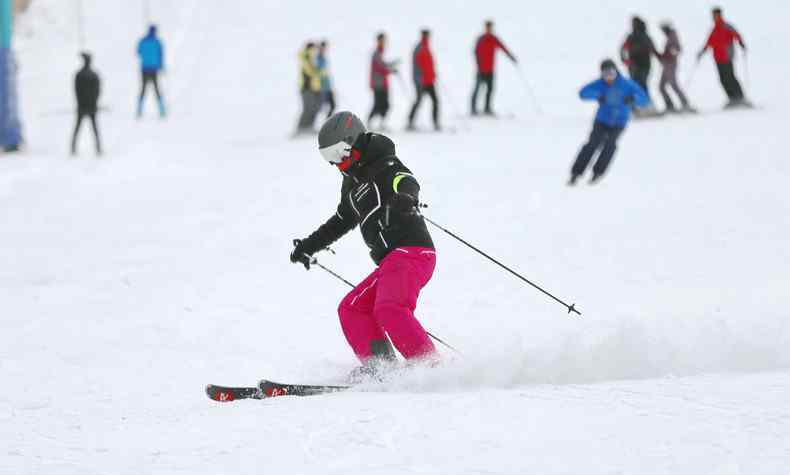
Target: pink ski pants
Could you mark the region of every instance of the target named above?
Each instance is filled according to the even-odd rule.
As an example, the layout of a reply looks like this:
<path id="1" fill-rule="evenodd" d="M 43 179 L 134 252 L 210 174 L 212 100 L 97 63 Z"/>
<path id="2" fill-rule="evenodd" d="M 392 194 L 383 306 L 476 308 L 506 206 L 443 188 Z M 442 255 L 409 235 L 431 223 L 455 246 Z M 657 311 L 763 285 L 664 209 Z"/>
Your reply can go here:
<path id="1" fill-rule="evenodd" d="M 372 342 L 386 340 L 387 336 L 398 351 L 407 359 L 430 356 L 436 352 L 434 345 L 424 329 L 415 317 L 414 312 L 420 291 L 428 282 L 432 276 L 436 261 L 436 254 L 433 249 L 421 247 L 401 247 L 393 250 L 382 260 L 378 268 L 351 291 L 341 302 L 338 309 L 341 326 L 348 342 L 357 356 L 363 363 L 373 356 L 371 346 Z"/>

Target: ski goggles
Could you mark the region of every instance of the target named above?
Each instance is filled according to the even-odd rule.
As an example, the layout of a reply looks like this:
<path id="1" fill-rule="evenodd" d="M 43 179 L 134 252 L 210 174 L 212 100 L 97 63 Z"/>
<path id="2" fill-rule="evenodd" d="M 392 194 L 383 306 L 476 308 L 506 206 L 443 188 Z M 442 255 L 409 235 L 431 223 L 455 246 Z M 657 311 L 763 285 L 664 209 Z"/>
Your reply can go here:
<path id="1" fill-rule="evenodd" d="M 617 78 L 618 73 L 616 69 L 612 68 L 607 68 L 602 71 L 601 75 L 603 79 L 609 80 L 613 80 Z"/>
<path id="2" fill-rule="evenodd" d="M 318 149 L 324 159 L 329 163 L 342 169 L 345 161 L 350 163 L 352 146 L 342 140 L 330 146 Z"/>

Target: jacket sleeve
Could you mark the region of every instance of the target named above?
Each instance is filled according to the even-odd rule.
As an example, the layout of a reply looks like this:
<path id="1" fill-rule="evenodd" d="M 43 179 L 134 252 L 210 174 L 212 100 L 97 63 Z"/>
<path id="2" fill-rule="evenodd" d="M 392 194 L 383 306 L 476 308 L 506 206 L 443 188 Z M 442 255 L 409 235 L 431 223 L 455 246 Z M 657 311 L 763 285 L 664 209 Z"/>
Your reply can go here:
<path id="1" fill-rule="evenodd" d="M 394 193 L 406 194 L 412 197 L 419 204 L 419 195 L 420 187 L 415 177 L 409 172 L 402 171 L 397 173 L 393 176 L 392 183 L 392 188 Z"/>
<path id="2" fill-rule="evenodd" d="M 651 39 L 649 40 L 650 46 L 651 53 L 656 57 L 656 58 L 661 59 L 661 53 L 660 53 L 655 45 L 654 41 Z"/>
<path id="3" fill-rule="evenodd" d="M 502 50 L 511 60 L 515 62 L 516 58 L 515 57 L 501 41 L 498 37 L 495 37 L 496 41 L 496 46 Z"/>
<path id="4" fill-rule="evenodd" d="M 579 97 L 583 100 L 598 100 L 603 93 L 602 82 L 601 80 L 596 80 L 586 85 L 581 89 L 579 93 Z"/>
<path id="5" fill-rule="evenodd" d="M 638 107 L 644 107 L 648 105 L 650 101 L 647 94 L 641 86 L 632 80 L 629 80 L 628 85 L 629 85 L 630 93 L 633 97 L 634 101 L 634 105 Z"/>
<path id="6" fill-rule="evenodd" d="M 95 80 L 95 101 L 97 104 L 101 94 L 101 81 L 100 76 L 96 75 L 94 76 Z"/>
<path id="7" fill-rule="evenodd" d="M 320 72 L 317 63 L 313 63 L 310 58 L 308 54 L 305 52 L 300 56 L 302 73 L 312 80 L 315 80 L 316 78 L 320 78 Z"/>
<path id="8" fill-rule="evenodd" d="M 742 47 L 745 47 L 745 45 L 742 37 L 738 31 L 731 25 L 727 25 L 730 30 L 733 40 L 737 41 Z"/>
<path id="9" fill-rule="evenodd" d="M 414 81 L 418 84 L 422 82 L 423 72 L 422 62 L 421 55 L 421 47 L 419 46 L 414 50 L 413 57 L 413 77 Z"/>
<path id="10" fill-rule="evenodd" d="M 334 215 L 303 241 L 306 253 L 311 255 L 329 246 L 351 230 L 358 224 L 353 210 L 342 195 L 341 200 Z M 344 192 L 347 187 L 343 187 Z"/>

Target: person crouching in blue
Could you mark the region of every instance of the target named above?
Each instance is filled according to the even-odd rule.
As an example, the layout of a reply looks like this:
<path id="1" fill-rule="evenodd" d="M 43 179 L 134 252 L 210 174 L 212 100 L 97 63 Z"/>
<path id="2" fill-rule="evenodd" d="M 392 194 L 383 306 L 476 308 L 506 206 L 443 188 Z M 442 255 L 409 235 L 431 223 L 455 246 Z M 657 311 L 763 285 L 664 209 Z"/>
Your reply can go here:
<path id="1" fill-rule="evenodd" d="M 617 147 L 617 140 L 624 130 L 629 121 L 631 112 L 631 106 L 643 107 L 650 103 L 647 94 L 636 82 L 622 76 L 618 70 L 613 60 L 607 59 L 601 63 L 601 78 L 588 84 L 581 89 L 579 95 L 582 100 L 596 100 L 600 104 L 595 119 L 592 132 L 588 141 L 581 149 L 572 167 L 569 185 L 574 185 L 578 179 L 585 171 L 594 154 L 600 150 L 598 157 L 593 167 L 593 174 L 590 180 L 591 184 L 597 182 L 606 171 L 612 159 Z"/>

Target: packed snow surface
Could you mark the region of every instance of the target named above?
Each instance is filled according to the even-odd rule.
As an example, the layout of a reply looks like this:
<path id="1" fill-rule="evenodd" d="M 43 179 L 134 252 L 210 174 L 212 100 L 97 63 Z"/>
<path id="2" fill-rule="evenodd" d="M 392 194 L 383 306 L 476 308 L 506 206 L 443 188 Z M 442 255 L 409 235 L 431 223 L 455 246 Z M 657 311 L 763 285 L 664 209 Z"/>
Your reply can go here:
<path id="1" fill-rule="evenodd" d="M 156 118 L 152 100 L 142 121 L 133 119 L 138 84 L 135 45 L 147 26 L 144 2 L 113 0 L 37 0 L 18 22 L 15 37 L 27 150 L 0 162 L 0 474 L 17 474 L 504 473 L 568 474 L 782 474 L 790 464 L 790 247 L 790 163 L 787 152 L 790 62 L 779 59 L 790 3 L 779 1 L 726 1 L 724 14 L 742 31 L 749 47 L 748 65 L 739 57 L 738 73 L 758 110 L 721 112 L 724 99 L 710 56 L 694 71 L 694 54 L 711 28 L 708 2 L 627 0 L 600 2 L 368 2 L 152 1 L 147 13 L 159 26 L 168 57 L 163 86 L 171 111 L 166 121 Z M 251 385 L 260 377 L 291 382 L 340 382 L 356 363 L 340 332 L 335 309 L 347 288 L 320 269 L 308 271 L 287 261 L 292 238 L 304 237 L 334 212 L 341 178 L 321 161 L 312 138 L 289 140 L 298 112 L 296 51 L 308 39 L 328 38 L 339 105 L 365 115 L 371 103 L 366 71 L 376 31 L 390 32 L 388 56 L 409 61 L 420 27 L 432 27 L 444 122 L 451 134 L 402 133 L 411 99 L 410 66 L 403 68 L 406 85 L 394 80 L 390 124 L 399 155 L 421 180 L 427 215 L 578 307 L 584 316 L 575 316 L 437 230 L 432 230 L 438 252 L 438 269 L 419 301 L 419 317 L 427 328 L 462 351 L 437 368 L 412 370 L 382 385 L 327 396 L 218 404 L 204 397 L 204 384 Z M 664 43 L 657 22 L 672 18 L 686 48 L 679 73 L 701 115 L 633 123 L 625 133 L 610 172 L 598 186 L 565 187 L 570 163 L 589 132 L 594 106 L 576 99 L 579 86 L 596 77 L 599 60 L 616 54 L 634 13 L 643 14 L 657 43 Z M 500 56 L 495 103 L 504 120 L 464 119 L 473 78 L 472 45 L 487 17 L 520 60 L 520 71 Z M 84 128 L 79 159 L 67 157 L 74 107 L 72 81 L 81 47 L 91 50 L 103 83 L 101 123 L 107 156 L 96 160 L 89 131 Z M 359 281 L 373 268 L 356 230 L 319 259 L 349 280 Z M 78 4 L 83 4 L 84 46 L 80 45 Z M 419 126 L 429 130 L 428 105 L 424 103 Z M 536 112 L 527 84 L 542 103 L 543 114 Z"/>

